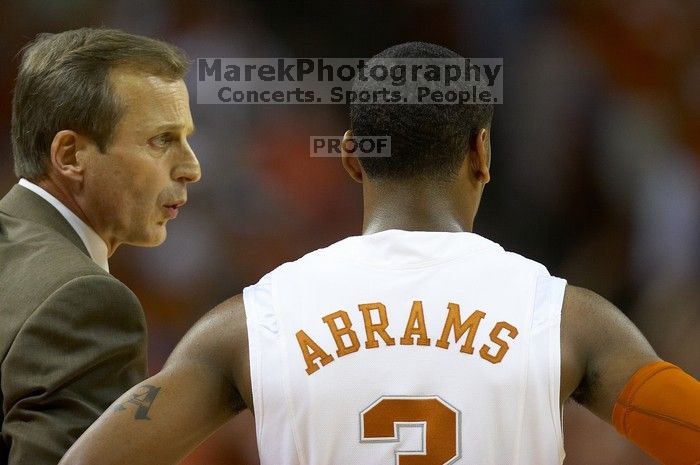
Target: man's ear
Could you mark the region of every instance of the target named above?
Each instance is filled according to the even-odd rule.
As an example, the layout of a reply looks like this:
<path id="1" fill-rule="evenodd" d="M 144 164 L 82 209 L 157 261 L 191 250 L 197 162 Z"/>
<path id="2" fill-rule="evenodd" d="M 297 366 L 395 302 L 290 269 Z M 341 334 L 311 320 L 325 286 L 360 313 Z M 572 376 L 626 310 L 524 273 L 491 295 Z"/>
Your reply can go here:
<path id="1" fill-rule="evenodd" d="M 352 139 L 353 135 L 352 130 L 347 130 L 344 135 L 341 145 L 341 159 L 344 169 L 353 180 L 359 183 L 363 183 L 364 174 L 357 156 L 349 153 L 345 150 L 346 143 Z"/>
<path id="2" fill-rule="evenodd" d="M 84 172 L 84 161 L 78 152 L 85 149 L 86 143 L 86 139 L 74 131 L 70 130 L 61 130 L 55 134 L 51 146 L 51 164 L 54 172 L 67 180 L 82 182 Z"/>
<path id="3" fill-rule="evenodd" d="M 489 129 L 481 128 L 477 133 L 475 138 L 474 145 L 470 147 L 469 154 L 469 158 L 470 168 L 474 177 L 476 180 L 485 184 L 490 181 L 490 167 L 491 151 Z"/>

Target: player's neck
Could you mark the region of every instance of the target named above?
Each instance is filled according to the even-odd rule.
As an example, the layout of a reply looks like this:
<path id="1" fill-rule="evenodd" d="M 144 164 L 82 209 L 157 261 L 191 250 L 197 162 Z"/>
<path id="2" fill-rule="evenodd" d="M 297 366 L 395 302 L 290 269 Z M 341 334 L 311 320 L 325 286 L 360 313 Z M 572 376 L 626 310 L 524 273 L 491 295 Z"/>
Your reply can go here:
<path id="1" fill-rule="evenodd" d="M 448 195 L 433 186 L 424 189 L 416 186 L 409 186 L 405 188 L 371 189 L 364 194 L 364 211 L 363 234 L 370 234 L 391 229 L 414 231 L 429 231 L 462 232 L 472 230 L 476 206 L 470 208 L 469 202 L 456 202 L 453 196 Z"/>

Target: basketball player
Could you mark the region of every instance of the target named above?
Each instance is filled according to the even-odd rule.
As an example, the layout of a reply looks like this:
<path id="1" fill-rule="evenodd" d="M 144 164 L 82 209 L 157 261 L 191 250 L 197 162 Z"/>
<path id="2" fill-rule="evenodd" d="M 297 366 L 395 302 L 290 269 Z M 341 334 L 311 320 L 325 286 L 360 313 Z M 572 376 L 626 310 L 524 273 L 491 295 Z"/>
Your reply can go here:
<path id="1" fill-rule="evenodd" d="M 700 383 L 672 364 L 661 361 L 634 325 L 606 299 L 550 275 L 544 266 L 504 250 L 499 245 L 470 232 L 485 185 L 489 182 L 491 106 L 481 105 L 353 105 L 350 122 L 356 134 L 389 134 L 392 142 L 390 158 L 359 158 L 343 153 L 342 164 L 351 177 L 362 184 L 364 200 L 363 235 L 348 238 L 279 267 L 205 316 L 184 338 L 159 374 L 129 390 L 85 433 L 64 458 L 61 464 L 168 464 L 175 463 L 234 414 L 247 407 L 254 411 L 261 461 L 263 465 L 313 465 L 561 464 L 564 458 L 561 424 L 562 404 L 571 396 L 656 458 L 668 464 L 694 464 L 700 462 Z M 408 43 L 388 48 L 377 57 L 457 57 L 455 53 L 432 44 Z M 369 80 L 356 86 L 375 86 Z"/>

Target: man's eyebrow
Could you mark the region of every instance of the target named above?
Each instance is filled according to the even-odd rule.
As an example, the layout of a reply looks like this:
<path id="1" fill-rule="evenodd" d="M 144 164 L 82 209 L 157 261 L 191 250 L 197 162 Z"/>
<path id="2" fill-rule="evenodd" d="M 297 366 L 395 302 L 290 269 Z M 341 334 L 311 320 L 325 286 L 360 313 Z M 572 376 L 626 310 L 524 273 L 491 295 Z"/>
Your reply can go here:
<path id="1" fill-rule="evenodd" d="M 164 124 L 155 128 L 153 132 L 160 132 L 165 131 L 180 130 L 187 126 L 180 124 Z M 186 134 L 190 136 L 194 133 L 196 129 L 194 125 L 186 128 L 190 130 Z"/>

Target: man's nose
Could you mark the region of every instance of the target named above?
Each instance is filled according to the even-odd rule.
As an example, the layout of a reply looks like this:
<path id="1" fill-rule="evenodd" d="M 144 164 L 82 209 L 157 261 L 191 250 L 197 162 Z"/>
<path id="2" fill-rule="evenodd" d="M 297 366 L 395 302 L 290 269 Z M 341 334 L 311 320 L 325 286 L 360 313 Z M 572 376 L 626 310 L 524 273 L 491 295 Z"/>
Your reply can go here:
<path id="1" fill-rule="evenodd" d="M 173 169 L 173 179 L 180 182 L 187 183 L 191 183 L 199 181 L 201 177 L 201 168 L 198 160 L 193 150 L 187 144 L 182 157 Z"/>

